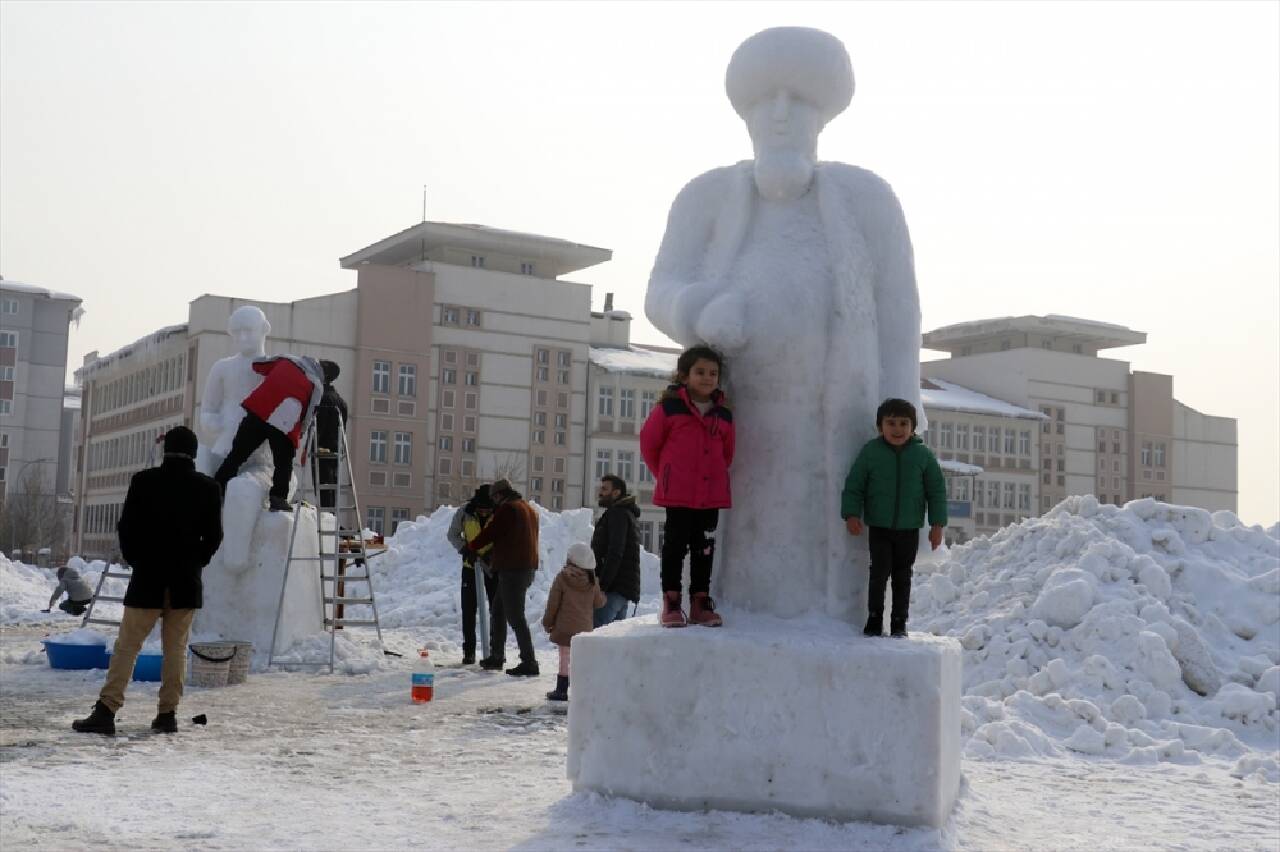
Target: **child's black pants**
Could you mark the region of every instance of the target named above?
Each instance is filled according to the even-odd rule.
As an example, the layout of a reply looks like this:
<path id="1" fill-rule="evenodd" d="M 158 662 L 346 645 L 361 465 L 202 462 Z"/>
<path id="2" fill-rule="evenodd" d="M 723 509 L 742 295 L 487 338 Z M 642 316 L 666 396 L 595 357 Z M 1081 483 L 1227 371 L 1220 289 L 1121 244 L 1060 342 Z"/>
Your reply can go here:
<path id="1" fill-rule="evenodd" d="M 661 549 L 661 582 L 663 592 L 682 590 L 682 568 L 685 552 L 690 553 L 690 595 L 709 592 L 710 580 L 714 555 L 714 538 L 709 538 L 708 534 L 714 531 L 718 522 L 718 509 L 699 509 L 668 507 L 666 511 L 665 536 Z"/>
<path id="2" fill-rule="evenodd" d="M 886 581 L 891 581 L 893 594 L 890 622 L 906 623 L 908 616 L 913 565 L 918 551 L 919 531 L 915 529 L 899 530 L 871 526 L 869 530 L 870 569 L 870 582 L 868 600 L 868 615 L 873 618 L 883 618 Z"/>

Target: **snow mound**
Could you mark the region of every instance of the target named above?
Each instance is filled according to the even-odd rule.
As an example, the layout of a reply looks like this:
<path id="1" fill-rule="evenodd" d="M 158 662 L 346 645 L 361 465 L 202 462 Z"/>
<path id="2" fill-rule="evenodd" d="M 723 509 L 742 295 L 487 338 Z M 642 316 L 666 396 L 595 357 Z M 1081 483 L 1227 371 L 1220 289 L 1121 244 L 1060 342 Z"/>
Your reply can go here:
<path id="1" fill-rule="evenodd" d="M 54 568 L 42 568 L 10 560 L 0 553 L 0 625 L 11 626 L 41 624 L 68 625 L 79 622 L 79 618 L 74 618 L 55 608 L 52 613 L 42 613 L 58 583 Z M 67 564 L 78 572 L 91 588 L 96 589 L 100 575 L 107 565 L 101 559 L 88 562 L 73 556 Z M 111 596 L 122 597 L 128 581 L 113 578 L 108 580 L 104 592 Z M 118 619 L 123 611 L 119 604 L 105 604 L 95 613 Z M 116 565 L 116 571 L 128 571 Z"/>
<path id="2" fill-rule="evenodd" d="M 1253 748 L 1274 752 L 1280 720 L 1276 703 L 1280 682 L 1280 542 L 1260 526 L 1244 526 L 1232 512 L 1214 513 L 1142 499 L 1117 508 L 1085 496 L 1068 498 L 1048 513 L 953 549 L 947 561 L 918 564 L 912 592 L 912 627 L 959 638 L 965 650 L 962 723 L 969 758 L 1030 758 L 1070 754 L 1101 755 L 1130 763 L 1195 762 L 1210 756 L 1237 761 L 1237 773 L 1278 780 L 1275 758 L 1245 759 Z"/>

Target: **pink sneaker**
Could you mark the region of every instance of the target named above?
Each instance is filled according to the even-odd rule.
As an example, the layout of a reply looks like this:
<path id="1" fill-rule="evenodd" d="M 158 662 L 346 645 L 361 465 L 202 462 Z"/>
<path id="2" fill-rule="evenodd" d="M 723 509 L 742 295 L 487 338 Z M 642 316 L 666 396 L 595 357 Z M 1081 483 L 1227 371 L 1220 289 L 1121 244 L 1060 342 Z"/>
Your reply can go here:
<path id="1" fill-rule="evenodd" d="M 690 623 L 711 627 L 720 627 L 723 623 L 722 619 L 714 610 L 714 602 L 707 593 L 696 593 L 691 596 L 689 619 Z"/>
<path id="2" fill-rule="evenodd" d="M 660 619 L 661 627 L 685 627 L 687 623 L 685 615 L 680 606 L 681 598 L 680 592 L 664 592 L 663 609 Z"/>

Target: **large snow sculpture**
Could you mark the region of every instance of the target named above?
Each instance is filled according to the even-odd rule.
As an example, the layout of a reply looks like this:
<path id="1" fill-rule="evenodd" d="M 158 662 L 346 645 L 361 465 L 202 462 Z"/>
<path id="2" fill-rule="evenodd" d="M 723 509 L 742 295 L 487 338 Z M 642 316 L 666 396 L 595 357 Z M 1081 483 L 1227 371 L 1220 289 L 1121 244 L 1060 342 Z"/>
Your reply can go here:
<path id="1" fill-rule="evenodd" d="M 734 508 L 721 517 L 714 581 L 718 600 L 785 617 L 818 611 L 859 625 L 865 619 L 866 539 L 849 537 L 839 513 L 840 488 L 859 446 L 875 434 L 874 410 L 885 397 L 901 397 L 919 405 L 920 316 L 910 240 L 898 201 L 886 183 L 868 170 L 816 158 L 819 130 L 849 104 L 855 83 L 845 47 L 830 34 L 807 28 L 775 28 L 751 36 L 733 54 L 725 80 L 729 98 L 750 133 L 756 158 L 699 175 L 675 199 L 647 290 L 646 313 L 655 326 L 683 344 L 709 343 L 727 354 L 727 385 L 739 439 L 732 479 Z"/>
<path id="2" fill-rule="evenodd" d="M 910 243 L 897 200 L 881 179 L 857 167 L 816 161 L 816 139 L 823 125 L 847 106 L 854 90 L 849 58 L 839 40 L 818 30 L 785 28 L 760 32 L 737 48 L 726 75 L 729 98 L 750 129 L 756 159 L 698 176 L 677 196 L 650 281 L 645 310 L 655 325 L 686 345 L 705 342 L 724 350 L 738 442 L 732 481 L 734 508 L 722 514 L 713 580 L 727 627 L 663 630 L 652 617 L 628 620 L 574 638 L 567 772 L 576 789 L 618 794 L 674 809 L 720 808 L 940 826 L 946 820 L 959 789 L 961 655 L 957 640 L 916 634 L 904 640 L 864 638 L 866 558 L 857 559 L 839 512 L 840 490 L 858 446 L 874 434 L 874 411 L 882 398 L 897 396 L 918 403 L 920 322 Z"/>

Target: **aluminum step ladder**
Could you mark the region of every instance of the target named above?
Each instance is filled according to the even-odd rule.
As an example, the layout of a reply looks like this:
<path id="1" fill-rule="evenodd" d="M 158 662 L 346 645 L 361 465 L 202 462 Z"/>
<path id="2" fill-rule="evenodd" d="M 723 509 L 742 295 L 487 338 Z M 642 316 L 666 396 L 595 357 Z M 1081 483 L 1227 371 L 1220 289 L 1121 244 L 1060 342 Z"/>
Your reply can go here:
<path id="1" fill-rule="evenodd" d="M 113 565 L 107 563 L 100 575 L 92 598 L 82 621 L 82 627 L 86 627 L 91 624 L 114 626 L 119 628 L 121 621 L 94 616 L 95 608 L 99 602 L 124 604 L 124 596 L 112 596 L 103 594 L 103 587 L 107 579 L 116 578 L 128 581 L 133 577 L 131 573 L 112 572 Z"/>
<path id="2" fill-rule="evenodd" d="M 302 497 L 304 485 L 300 482 L 293 501 L 293 526 L 273 632 L 268 666 L 276 664 L 276 642 L 290 573 L 309 564 L 317 564 L 320 578 L 321 609 L 330 639 L 328 669 L 331 674 L 334 668 L 337 631 L 348 627 L 374 627 L 384 654 L 400 656 L 386 650 L 381 632 L 369 562 L 371 555 L 367 550 L 362 532 L 362 519 L 349 456 L 345 421 L 339 431 L 338 452 L 318 449 L 314 417 L 304 440 L 306 458 L 305 467 L 311 475 L 309 492 L 316 496 L 317 556 L 297 556 L 296 551 L 300 512 L 305 503 Z M 334 529 L 325 529 L 321 521 L 323 495 L 333 495 Z M 336 462 L 336 483 L 322 483 L 320 478 L 321 460 Z M 347 618 L 344 614 L 345 606 L 368 606 L 371 617 Z M 324 661 L 301 662 L 291 661 L 278 663 L 285 666 L 324 667 Z M 362 584 L 367 591 L 353 593 L 349 586 Z M 343 522 L 350 517 L 350 527 Z"/>

